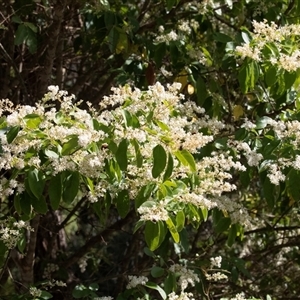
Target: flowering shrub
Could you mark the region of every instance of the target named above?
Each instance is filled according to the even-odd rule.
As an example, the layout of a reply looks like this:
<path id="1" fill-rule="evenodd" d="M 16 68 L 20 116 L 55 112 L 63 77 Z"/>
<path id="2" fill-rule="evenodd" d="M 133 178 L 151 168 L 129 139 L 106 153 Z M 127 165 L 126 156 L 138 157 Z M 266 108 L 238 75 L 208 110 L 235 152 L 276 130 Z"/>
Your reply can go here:
<path id="1" fill-rule="evenodd" d="M 7 299 L 154 299 L 242 299 L 294 297 L 300 293 L 299 240 L 300 156 L 299 149 L 299 20 L 300 4 L 296 1 L 192 1 L 188 0 L 142 1 L 44 1 L 42 6 L 38 1 L 28 0 L 25 5 L 13 0 L 8 5 L 0 3 L 0 47 L 1 81 L 0 98 L 11 98 L 0 103 L 0 299 Z M 92 102 L 77 101 L 73 93 Z"/>
<path id="2" fill-rule="evenodd" d="M 228 150 L 215 151 L 211 156 L 201 155 L 202 149 L 222 133 L 231 134 L 231 129 L 219 121 L 208 117 L 204 111 L 178 93 L 180 85 L 176 83 L 165 88 L 159 82 L 144 92 L 127 86 L 115 89 L 112 96 L 104 98 L 99 112 L 91 108 L 87 111 L 79 108 L 77 104 L 73 104 L 73 97 L 53 86 L 49 86 L 49 91 L 36 106 L 20 106 L 15 108 L 7 101 L 2 101 L 2 112 L 8 115 L 1 117 L 1 168 L 4 175 L 1 181 L 1 198 L 3 203 L 8 203 L 12 197 L 14 214 L 23 220 L 30 220 L 41 214 L 69 208 L 85 203 L 92 208 L 101 220 L 107 218 L 112 206 L 116 208 L 120 217 L 124 218 L 134 209 L 139 217 L 135 227 L 135 231 L 143 227 L 146 242 L 150 251 L 157 250 L 170 235 L 175 243 L 180 243 L 185 233 L 185 227 L 188 222 L 197 228 L 202 221 L 207 220 L 209 211 L 216 208 L 222 212 L 216 220 L 226 222 L 221 226 L 249 225 L 249 217 L 243 206 L 232 197 L 236 188 L 235 184 L 229 182 L 234 173 L 244 172 L 246 168 L 238 160 L 239 156 Z M 187 267 L 175 264 L 169 267 L 168 283 L 164 289 L 142 277 L 131 276 L 127 288 L 131 290 L 141 284 L 158 290 L 164 300 L 167 296 L 167 290 L 170 299 L 187 299 L 191 294 L 185 292 L 189 285 L 193 287 L 200 282 L 199 275 Z M 16 236 L 4 226 L 1 238 L 3 243 L 2 256 L 17 243 L 16 238 L 21 238 L 19 232 Z M 227 276 L 219 272 L 205 275 L 208 280 L 221 280 Z M 152 268 L 154 277 L 165 274 L 162 265 Z M 58 267 L 50 270 L 47 265 L 43 271 L 48 273 L 44 278 L 53 278 L 51 274 L 58 271 Z M 180 296 L 175 296 L 177 276 Z M 246 156 L 258 156 L 253 149 Z M 24 221 L 12 223 L 18 227 Z M 254 163 L 250 157 L 251 165 L 257 165 L 259 160 Z M 221 258 L 218 259 L 216 266 L 220 267 Z M 19 244 L 19 250 L 24 251 L 24 247 Z M 233 227 L 237 235 L 237 227 Z"/>

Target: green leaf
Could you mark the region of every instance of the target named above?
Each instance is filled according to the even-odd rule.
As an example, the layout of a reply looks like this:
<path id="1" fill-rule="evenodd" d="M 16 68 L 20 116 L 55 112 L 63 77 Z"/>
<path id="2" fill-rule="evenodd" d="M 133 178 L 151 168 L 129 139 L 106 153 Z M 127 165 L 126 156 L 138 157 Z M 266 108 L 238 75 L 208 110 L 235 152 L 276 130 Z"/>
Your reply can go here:
<path id="1" fill-rule="evenodd" d="M 37 33 L 38 28 L 37 30 L 37 28 L 33 23 L 29 22 L 24 22 L 24 25 L 28 27 L 32 32 Z"/>
<path id="2" fill-rule="evenodd" d="M 143 158 L 141 154 L 138 141 L 135 138 L 134 140 L 133 138 L 132 143 L 135 149 L 136 159 L 136 163 L 138 168 L 142 167 L 143 163 Z"/>
<path id="3" fill-rule="evenodd" d="M 287 175 L 287 181 L 286 179 L 287 184 L 286 185 L 288 196 L 294 201 L 298 202 L 300 199 L 300 173 L 298 170 L 292 169 L 291 169 Z"/>
<path id="4" fill-rule="evenodd" d="M 6 135 L 7 139 L 7 141 L 9 144 L 13 142 L 13 141 L 16 137 L 17 136 L 19 131 L 20 131 L 20 126 L 15 126 L 13 127 L 8 131 Z"/>
<path id="5" fill-rule="evenodd" d="M 275 187 L 270 181 L 268 177 L 266 177 L 263 183 L 263 194 L 269 207 L 269 208 L 273 209 L 275 204 L 276 199 L 275 196 Z"/>
<path id="6" fill-rule="evenodd" d="M 196 164 L 194 158 L 189 151 L 185 150 L 179 151 L 181 150 L 179 150 L 174 153 L 175 155 L 181 163 L 185 166 L 189 166 L 192 172 L 195 172 L 196 170 Z"/>
<path id="7" fill-rule="evenodd" d="M 63 193 L 62 197 L 65 203 L 66 202 L 67 204 L 71 204 L 77 195 L 79 190 L 80 177 L 78 172 L 67 172 L 67 174 L 63 182 Z"/>
<path id="8" fill-rule="evenodd" d="M 180 241 L 180 237 L 176 228 L 171 218 L 169 218 L 166 222 L 167 225 L 170 232 L 175 243 L 179 243 Z"/>
<path id="9" fill-rule="evenodd" d="M 29 114 L 24 117 L 24 120 L 26 120 L 26 124 L 28 128 L 33 129 L 37 129 L 40 124 L 42 121 L 41 117 L 39 115 L 35 114 Z"/>
<path id="10" fill-rule="evenodd" d="M 199 213 L 201 217 L 203 220 L 203 221 L 207 221 L 208 215 L 208 209 L 206 208 L 200 208 L 199 211 Z"/>
<path id="11" fill-rule="evenodd" d="M 177 289 L 177 283 L 176 276 L 175 274 L 170 272 L 166 279 L 165 278 L 164 285 L 164 289 L 167 295 L 168 294 L 169 294 Z"/>
<path id="12" fill-rule="evenodd" d="M 28 27 L 23 24 L 20 24 L 18 27 L 16 32 L 15 33 L 15 37 L 14 44 L 18 46 L 22 44 L 26 39 L 28 35 Z"/>
<path id="13" fill-rule="evenodd" d="M 259 118 L 256 123 L 256 129 L 261 129 L 265 128 L 268 124 L 270 120 L 273 120 L 269 117 L 266 116 Z"/>
<path id="14" fill-rule="evenodd" d="M 53 210 L 57 210 L 59 207 L 60 202 L 62 194 L 62 181 L 61 174 L 58 174 L 51 178 L 51 179 L 49 183 L 49 187 L 48 191 L 50 202 L 50 204 L 53 209 Z"/>
<path id="15" fill-rule="evenodd" d="M 38 198 L 32 197 L 31 199 L 31 203 L 35 211 L 41 214 L 46 214 L 48 210 L 48 207 L 45 199 L 42 195 L 41 197 L 37 199 Z"/>
<path id="16" fill-rule="evenodd" d="M 151 268 L 151 273 L 152 277 L 157 278 L 161 277 L 164 273 L 166 271 L 162 268 L 157 266 L 155 266 Z"/>
<path id="17" fill-rule="evenodd" d="M 214 39 L 219 42 L 223 43 L 227 43 L 232 41 L 232 38 L 229 36 L 223 33 L 218 32 L 214 34 Z"/>
<path id="18" fill-rule="evenodd" d="M 42 290 L 41 295 L 39 298 L 40 299 L 44 299 L 45 300 L 53 298 L 53 296 L 48 292 L 44 290 Z"/>
<path id="19" fill-rule="evenodd" d="M 173 157 L 171 153 L 169 153 L 168 156 L 168 161 L 166 169 L 164 174 L 163 181 L 165 181 L 171 177 L 173 170 L 174 166 L 174 162 Z"/>
<path id="20" fill-rule="evenodd" d="M 186 229 L 187 228 L 183 228 L 183 230 L 179 232 L 180 236 L 180 243 L 185 253 L 187 254 L 189 253 L 191 244 L 190 245 L 188 233 Z"/>
<path id="21" fill-rule="evenodd" d="M 185 224 L 185 216 L 184 212 L 180 210 L 180 211 L 177 212 L 176 217 L 176 227 L 178 232 L 179 232 L 184 228 Z"/>
<path id="22" fill-rule="evenodd" d="M 156 188 L 156 184 L 152 183 L 151 183 L 147 185 L 142 187 L 141 188 L 138 193 L 138 194 L 135 199 L 135 209 L 136 209 L 141 206 L 144 202 L 148 200 L 152 193 Z"/>
<path id="23" fill-rule="evenodd" d="M 42 172 L 36 169 L 32 169 L 28 171 L 27 176 L 29 186 L 30 190 L 34 196 L 38 199 L 40 199 L 42 195 L 44 190 L 45 182 L 44 176 Z"/>
<path id="24" fill-rule="evenodd" d="M 241 31 L 241 36 L 244 42 L 244 43 L 249 44 L 251 42 L 252 38 L 251 34 L 248 30 L 244 28 L 242 32 Z"/>
<path id="25" fill-rule="evenodd" d="M 208 96 L 207 87 L 206 89 L 206 84 L 203 79 L 202 77 L 198 77 L 196 84 L 197 98 L 197 103 L 199 106 L 203 106 L 204 103 Z"/>
<path id="26" fill-rule="evenodd" d="M 3 241 L 1 239 L 0 242 L 0 268 L 2 268 L 8 254 L 7 255 L 7 250 L 8 250 Z"/>
<path id="27" fill-rule="evenodd" d="M 128 48 L 129 44 L 128 39 L 126 32 L 122 29 L 121 28 L 117 28 L 119 32 L 118 43 L 117 41 L 116 50 L 116 54 L 125 53 L 125 54 L 128 53 Z"/>
<path id="28" fill-rule="evenodd" d="M 120 143 L 118 147 L 117 151 L 115 155 L 116 155 L 116 159 L 118 163 L 120 168 L 122 171 L 126 171 L 127 169 L 128 161 L 127 163 L 128 158 L 127 157 L 128 143 L 127 139 L 123 139 Z"/>
<path id="29" fill-rule="evenodd" d="M 22 211 L 25 215 L 30 216 L 30 215 L 32 211 L 31 202 L 31 198 L 29 194 L 25 191 L 20 196 L 20 201 L 19 199 L 21 209 Z"/>
<path id="30" fill-rule="evenodd" d="M 173 7 L 174 6 L 177 4 L 177 0 L 166 0 L 167 8 L 168 11 L 170 11 Z"/>
<path id="31" fill-rule="evenodd" d="M 17 244 L 18 251 L 23 254 L 24 254 L 24 251 L 26 247 L 26 237 L 23 233 L 21 237 L 18 241 Z"/>
<path id="32" fill-rule="evenodd" d="M 152 282 L 149 282 L 149 281 L 144 285 L 147 287 L 151 289 L 157 290 L 162 298 L 163 299 L 165 299 L 163 300 L 167 299 L 167 296 L 165 292 L 161 287 L 156 284 Z"/>
<path id="33" fill-rule="evenodd" d="M 241 90 L 244 94 L 248 92 L 249 84 L 248 86 L 249 76 L 249 67 L 248 69 L 247 64 L 244 63 L 240 69 L 239 71 L 238 78 L 239 83 Z"/>
<path id="34" fill-rule="evenodd" d="M 297 72 L 289 72 L 285 71 L 284 75 L 285 89 L 290 89 L 296 80 L 297 76 Z"/>
<path id="35" fill-rule="evenodd" d="M 77 137 L 73 137 L 67 142 L 63 145 L 61 153 L 63 156 L 68 155 L 76 151 L 78 147 L 78 137 L 76 136 Z"/>
<path id="36" fill-rule="evenodd" d="M 15 194 L 14 199 L 14 207 L 16 211 L 20 216 L 22 212 L 22 209 L 20 203 L 20 194 Z"/>
<path id="37" fill-rule="evenodd" d="M 128 213 L 130 209 L 130 199 L 129 194 L 127 190 L 122 190 L 124 191 L 119 192 L 115 200 L 118 212 L 122 219 L 123 218 L 128 214 Z"/>
<path id="38" fill-rule="evenodd" d="M 179 243 L 180 239 L 180 237 L 176 228 L 171 218 L 168 218 L 166 221 L 167 226 L 172 236 L 174 241 L 176 242 L 174 243 Z"/>
<path id="39" fill-rule="evenodd" d="M 78 299 L 86 297 L 90 294 L 90 292 L 88 288 L 81 284 L 76 286 L 75 285 L 74 291 L 73 289 L 72 296 L 76 299 Z"/>
<path id="40" fill-rule="evenodd" d="M 232 246 L 237 236 L 237 228 L 236 224 L 232 224 L 234 225 L 230 225 L 232 226 L 230 227 L 228 236 L 227 240 L 227 244 L 230 248 Z"/>
<path id="41" fill-rule="evenodd" d="M 148 248 L 152 251 L 156 250 L 161 244 L 163 241 L 167 232 L 165 228 L 164 224 L 161 220 L 155 223 L 150 221 L 146 221 L 145 230 L 145 238 Z"/>
<path id="42" fill-rule="evenodd" d="M 250 88 L 250 90 L 254 89 L 256 83 L 259 78 L 259 72 L 260 72 L 258 64 L 254 61 L 250 61 L 250 63 L 247 59 L 243 64 L 239 71 L 238 78 L 242 93 L 247 93 Z"/>
<path id="43" fill-rule="evenodd" d="M 14 14 L 11 19 L 11 21 L 15 23 L 22 24 L 23 23 L 20 17 L 19 16 Z"/>
<path id="44" fill-rule="evenodd" d="M 164 149 L 161 145 L 157 145 L 153 150 L 153 163 L 152 174 L 153 178 L 156 178 L 162 173 L 165 168 L 167 159 L 167 155 Z"/>
<path id="45" fill-rule="evenodd" d="M 221 233 L 227 230 L 229 227 L 231 223 L 231 219 L 227 217 L 224 217 L 220 219 L 214 228 L 216 232 L 217 233 Z"/>
<path id="46" fill-rule="evenodd" d="M 112 53 L 115 53 L 119 38 L 119 32 L 116 27 L 117 26 L 113 26 L 110 31 L 108 35 L 109 44 L 109 48 Z"/>
<path id="47" fill-rule="evenodd" d="M 265 80 L 267 85 L 270 86 L 274 85 L 276 83 L 277 79 L 277 68 L 273 67 L 275 66 L 270 66 L 265 74 Z"/>

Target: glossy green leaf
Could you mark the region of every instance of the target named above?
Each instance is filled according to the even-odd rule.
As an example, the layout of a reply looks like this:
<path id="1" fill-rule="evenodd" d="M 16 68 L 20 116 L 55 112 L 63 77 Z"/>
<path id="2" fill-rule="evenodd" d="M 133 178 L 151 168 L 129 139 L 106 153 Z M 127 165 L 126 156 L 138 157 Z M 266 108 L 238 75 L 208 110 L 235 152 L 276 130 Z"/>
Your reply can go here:
<path id="1" fill-rule="evenodd" d="M 130 199 L 129 194 L 127 190 L 122 190 L 124 191 L 119 192 L 115 200 L 117 209 L 120 216 L 123 218 L 127 215 L 130 209 Z"/>
<path id="2" fill-rule="evenodd" d="M 20 45 L 26 40 L 28 33 L 28 27 L 26 26 L 22 23 L 18 26 L 16 33 L 15 31 L 15 39 L 14 41 L 15 45 L 19 46 Z"/>
<path id="3" fill-rule="evenodd" d="M 170 272 L 166 278 L 164 282 L 164 289 L 166 293 L 166 294 L 170 294 L 171 292 L 176 290 L 177 288 L 177 282 L 175 274 L 174 274 Z"/>
<path id="4" fill-rule="evenodd" d="M 185 215 L 183 211 L 181 210 L 177 212 L 176 217 L 176 227 L 178 232 L 179 232 L 184 228 L 185 224 Z"/>
<path id="5" fill-rule="evenodd" d="M 117 26 L 113 26 L 110 31 L 108 35 L 109 44 L 109 48 L 112 53 L 114 53 L 116 50 L 117 45 L 119 37 L 119 32 L 116 27 Z"/>
<path id="6" fill-rule="evenodd" d="M 180 237 L 176 228 L 171 218 L 169 218 L 165 221 L 166 223 L 168 228 L 172 236 L 175 243 L 179 243 L 180 239 Z"/>
<path id="7" fill-rule="evenodd" d="M 63 144 L 65 145 L 63 145 L 61 153 L 63 156 L 68 155 L 69 155 L 77 150 L 79 145 L 78 144 L 78 137 L 76 136 L 77 137 L 73 137 L 67 142 Z"/>
<path id="8" fill-rule="evenodd" d="M 15 126 L 11 128 L 10 129 L 7 133 L 6 135 L 7 139 L 7 141 L 9 144 L 13 142 L 13 141 L 16 137 L 17 136 L 19 131 L 20 131 L 20 126 Z"/>
<path id="9" fill-rule="evenodd" d="M 208 96 L 207 87 L 206 89 L 206 84 L 203 79 L 202 77 L 198 77 L 196 84 L 197 99 L 197 103 L 199 106 L 203 106 L 204 103 Z"/>
<path id="10" fill-rule="evenodd" d="M 233 245 L 237 236 L 237 228 L 236 224 L 235 224 L 231 225 L 231 226 L 229 230 L 227 241 L 227 244 L 230 248 Z"/>
<path id="11" fill-rule="evenodd" d="M 196 170 L 196 164 L 194 158 L 189 151 L 185 150 L 179 151 L 181 150 L 179 150 L 174 153 L 175 155 L 181 163 L 185 166 L 189 166 L 192 172 L 195 172 Z"/>
<path id="12" fill-rule="evenodd" d="M 22 214 L 22 209 L 20 203 L 20 194 L 15 194 L 14 199 L 14 207 L 17 213 L 20 215 Z"/>
<path id="13" fill-rule="evenodd" d="M 78 172 L 67 172 L 66 175 L 65 179 L 63 180 L 63 184 L 62 189 L 63 187 L 63 193 L 62 197 L 65 203 L 66 202 L 68 204 L 72 203 L 75 198 L 77 195 L 79 190 L 80 176 Z"/>
<path id="14" fill-rule="evenodd" d="M 36 169 L 32 169 L 28 171 L 27 176 L 29 186 L 32 193 L 37 199 L 41 198 L 41 197 L 43 193 L 45 184 L 45 180 L 44 176 L 42 172 Z"/>
<path id="15" fill-rule="evenodd" d="M 276 199 L 275 196 L 275 187 L 270 181 L 268 177 L 266 177 L 263 183 L 263 194 L 269 207 L 269 208 L 273 209 L 275 204 Z"/>
<path id="16" fill-rule="evenodd" d="M 161 244 L 163 241 L 165 237 L 167 232 L 163 222 L 159 221 L 155 223 L 150 221 L 146 221 L 145 230 L 145 238 L 148 248 L 152 251 L 156 250 Z"/>
<path id="17" fill-rule="evenodd" d="M 290 89 L 293 85 L 294 84 L 297 77 L 297 73 L 295 72 L 287 72 L 287 70 L 284 74 L 284 77 L 285 89 Z"/>
<path id="18" fill-rule="evenodd" d="M 0 268 L 2 268 L 8 254 L 7 251 L 8 250 L 3 241 L 1 239 L 0 241 Z"/>
<path id="19" fill-rule="evenodd" d="M 158 292 L 163 300 L 167 299 L 167 296 L 164 290 L 158 285 L 152 282 L 149 282 L 149 281 L 144 285 L 147 287 L 151 289 L 153 289 L 157 291 L 158 291 Z"/>
<path id="20" fill-rule="evenodd" d="M 39 198 L 32 197 L 31 199 L 31 203 L 35 211 L 41 214 L 46 214 L 48 210 L 48 207 L 44 196 L 40 196 Z"/>
<path id="21" fill-rule="evenodd" d="M 25 234 L 22 234 L 22 235 L 19 239 L 17 243 L 17 247 L 19 252 L 23 254 L 24 254 L 24 251 L 26 247 L 26 238 Z"/>
<path id="22" fill-rule="evenodd" d="M 166 169 L 164 175 L 163 180 L 165 181 L 171 177 L 172 173 L 173 173 L 174 163 L 173 157 L 171 153 L 169 153 L 168 156 L 168 160 Z"/>
<path id="23" fill-rule="evenodd" d="M 166 0 L 167 8 L 168 11 L 170 11 L 173 7 L 174 6 L 177 4 L 177 0 Z"/>
<path id="24" fill-rule="evenodd" d="M 128 145 L 128 141 L 125 139 L 123 139 L 120 143 L 118 147 L 117 151 L 115 155 L 116 155 L 116 159 L 118 163 L 120 168 L 122 171 L 126 171 L 127 170 L 128 162 L 127 153 Z"/>
<path id="25" fill-rule="evenodd" d="M 151 268 L 151 273 L 152 277 L 157 278 L 161 277 L 164 273 L 166 271 L 162 268 L 157 266 L 155 266 Z"/>
<path id="26" fill-rule="evenodd" d="M 20 207 L 23 213 L 28 216 L 31 214 L 32 210 L 31 202 L 31 198 L 29 194 L 25 191 L 20 195 L 19 200 Z"/>
<path id="27" fill-rule="evenodd" d="M 287 184 L 286 189 L 287 187 L 287 192 L 289 196 L 293 201 L 297 201 L 297 203 L 300 199 L 300 173 L 298 170 L 292 169 L 291 169 L 287 175 Z"/>
<path id="28" fill-rule="evenodd" d="M 229 227 L 231 223 L 231 222 L 230 218 L 224 217 L 220 219 L 214 228 L 217 233 L 221 233 L 227 230 Z"/>
<path id="29" fill-rule="evenodd" d="M 271 86 L 275 84 L 277 80 L 277 68 L 273 67 L 275 66 L 270 66 L 266 72 L 265 75 L 265 80 L 267 85 L 270 86 Z"/>
<path id="30" fill-rule="evenodd" d="M 39 115 L 35 114 L 29 114 L 24 117 L 24 120 L 26 120 L 26 124 L 28 128 L 33 129 L 37 129 L 40 124 L 42 121 L 41 117 Z"/>
<path id="31" fill-rule="evenodd" d="M 54 210 L 58 210 L 62 195 L 62 180 L 61 175 L 60 173 L 52 177 L 49 183 L 48 194 L 49 194 L 50 204 L 53 209 Z"/>
<path id="32" fill-rule="evenodd" d="M 164 148 L 160 145 L 157 145 L 153 150 L 153 163 L 152 174 L 153 178 L 157 178 L 164 170 L 166 165 L 167 159 L 167 155 Z"/>
<path id="33" fill-rule="evenodd" d="M 137 140 L 133 138 L 132 143 L 135 149 L 136 159 L 136 163 L 138 168 L 142 167 L 143 163 L 143 158 L 141 153 L 140 150 L 139 144 Z"/>

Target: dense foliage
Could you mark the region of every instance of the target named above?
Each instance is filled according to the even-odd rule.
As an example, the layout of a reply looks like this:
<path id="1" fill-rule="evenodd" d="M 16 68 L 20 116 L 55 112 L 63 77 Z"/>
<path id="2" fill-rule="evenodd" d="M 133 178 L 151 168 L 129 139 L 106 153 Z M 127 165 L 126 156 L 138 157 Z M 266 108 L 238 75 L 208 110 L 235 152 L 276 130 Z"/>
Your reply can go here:
<path id="1" fill-rule="evenodd" d="M 0 97 L 1 101 L 0 136 L 0 197 L 1 201 L 0 222 L 0 299 L 170 299 L 293 299 L 300 294 L 299 225 L 300 171 L 299 70 L 300 4 L 296 1 L 191 1 L 187 0 L 101 1 L 11 1 L 5 0 L 0 3 Z"/>

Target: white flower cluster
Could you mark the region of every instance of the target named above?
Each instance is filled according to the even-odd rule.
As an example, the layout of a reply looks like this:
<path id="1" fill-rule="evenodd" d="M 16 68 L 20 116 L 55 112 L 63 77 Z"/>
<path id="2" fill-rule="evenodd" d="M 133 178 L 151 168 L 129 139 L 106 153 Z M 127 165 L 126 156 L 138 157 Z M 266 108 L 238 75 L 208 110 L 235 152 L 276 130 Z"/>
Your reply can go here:
<path id="1" fill-rule="evenodd" d="M 143 205 L 138 210 L 142 220 L 159 221 L 166 221 L 170 213 L 175 215 L 174 205 L 190 204 L 196 207 L 211 209 L 219 205 L 219 197 L 223 194 L 235 190 L 236 186 L 230 182 L 233 170 L 244 171 L 245 167 L 228 153 L 215 153 L 196 162 L 192 170 L 190 163 L 182 163 L 178 157 L 180 151 L 195 155 L 205 146 L 213 141 L 215 135 L 228 129 L 222 122 L 208 117 L 203 108 L 199 108 L 194 102 L 186 101 L 179 92 L 181 84 L 175 83 L 166 87 L 157 82 L 154 86 L 150 86 L 146 92 L 126 86 L 112 89 L 113 94 L 104 98 L 100 105 L 100 112 L 94 110 L 88 111 L 80 109 L 73 101 L 73 97 L 53 86 L 49 87 L 50 92 L 44 96 L 43 102 L 59 101 L 61 105 L 60 111 L 50 105 L 38 104 L 34 107 L 20 106 L 7 117 L 9 126 L 20 126 L 20 130 L 12 142 L 8 143 L 6 134 L 0 135 L 2 149 L 0 169 L 9 170 L 15 168 L 24 173 L 30 168 L 52 176 L 65 171 L 78 172 L 85 184 L 80 185 L 82 198 L 85 195 L 90 202 L 97 202 L 108 193 L 114 199 L 121 190 L 127 190 L 132 201 L 138 194 L 141 187 L 153 184 L 159 186 L 161 178 L 153 178 L 151 171 L 153 164 L 153 148 L 160 144 L 167 154 L 173 157 L 174 165 L 167 190 L 174 194 L 158 198 L 155 188 L 148 199 L 151 205 Z M 23 194 L 24 188 L 22 177 L 11 179 L 2 179 L 0 189 L 3 200 L 13 193 Z M 124 140 L 127 144 L 127 171 L 121 171 L 116 160 L 116 148 Z M 179 180 L 187 178 L 193 174 L 199 178 L 193 188 Z M 222 209 L 236 214 L 239 210 L 227 201 L 228 208 L 222 203 Z M 248 148 L 246 152 L 252 164 L 259 160 Z M 42 162 L 39 153 L 46 155 L 47 163 Z M 142 165 L 138 165 L 138 154 Z"/>
<path id="2" fill-rule="evenodd" d="M 127 289 L 131 289 L 134 288 L 139 285 L 146 285 L 147 281 L 148 283 L 148 278 L 144 276 L 132 276 L 130 275 L 128 276 L 129 282 L 126 287 Z"/>
<path id="3" fill-rule="evenodd" d="M 214 267 L 221 268 L 222 258 L 221 256 L 216 256 L 218 257 L 212 257 L 210 258 L 211 266 L 212 267 Z"/>
<path id="4" fill-rule="evenodd" d="M 220 272 L 215 272 L 215 271 L 214 267 L 219 268 L 221 268 L 222 257 L 220 256 L 216 256 L 218 257 L 214 257 L 210 258 L 210 262 L 211 270 L 209 270 L 214 272 L 212 273 L 205 273 L 205 276 L 208 281 L 216 281 L 225 280 L 229 278 L 224 274 Z"/>
<path id="5" fill-rule="evenodd" d="M 57 280 L 51 279 L 51 280 L 44 283 L 44 285 L 46 286 L 46 290 L 47 289 L 57 286 L 58 287 L 65 287 L 68 285 L 65 282 Z"/>
<path id="6" fill-rule="evenodd" d="M 236 294 L 235 297 L 231 298 L 231 300 L 247 300 L 247 298 L 246 298 L 244 293 L 238 293 L 240 294 Z"/>
<path id="7" fill-rule="evenodd" d="M 209 273 L 205 274 L 206 279 L 209 281 L 216 281 L 227 280 L 228 278 L 228 276 L 220 272 L 215 272 L 217 273 L 207 274 Z"/>
<path id="8" fill-rule="evenodd" d="M 256 61 L 261 61 L 263 55 L 262 50 L 264 49 L 265 45 L 269 43 L 274 45 L 277 50 L 272 52 L 267 58 L 271 63 L 277 67 L 285 70 L 291 72 L 298 70 L 300 67 L 300 51 L 297 49 L 286 50 L 288 48 L 283 46 L 283 43 L 296 36 L 296 37 L 300 35 L 300 24 L 295 24 L 287 25 L 280 27 L 274 22 L 269 25 L 265 19 L 263 22 L 258 22 L 254 20 L 253 23 L 254 31 L 251 42 L 245 43 L 241 46 L 237 46 L 235 50 L 236 55 L 241 57 L 241 59 L 248 57 Z"/>
<path id="9" fill-rule="evenodd" d="M 0 222 L 0 238 L 8 249 L 12 249 L 16 246 L 18 241 L 22 238 L 24 229 L 27 230 L 31 231 L 33 230 L 28 223 L 22 220 L 16 222 L 13 218 L 9 218 Z"/>
<path id="10" fill-rule="evenodd" d="M 169 294 L 167 299 L 170 300 L 195 300 L 195 298 L 194 298 L 192 293 L 185 292 L 181 292 L 178 296 L 175 292 L 173 292 Z"/>
<path id="11" fill-rule="evenodd" d="M 149 201 L 143 205 L 139 207 L 137 211 L 141 215 L 140 218 L 142 220 L 148 221 L 147 220 L 155 222 L 160 220 L 164 221 L 168 220 L 169 216 L 168 215 L 168 211 L 166 208 L 167 203 L 166 199 L 165 201 L 155 202 L 153 201 Z M 149 202 L 153 205 L 148 207 L 149 203 Z"/>
<path id="12" fill-rule="evenodd" d="M 234 147 L 242 154 L 246 157 L 247 161 L 249 166 L 258 166 L 260 162 L 263 158 L 263 155 L 260 153 L 258 153 L 254 150 L 256 149 L 251 149 L 249 145 L 245 142 L 235 141 L 229 141 L 229 145 L 232 147 Z"/>
<path id="13" fill-rule="evenodd" d="M 86 269 L 87 265 L 87 260 L 88 258 L 84 256 L 84 257 L 81 258 L 78 263 L 80 270 L 81 273 L 84 273 Z"/>
<path id="14" fill-rule="evenodd" d="M 59 270 L 59 266 L 55 264 L 51 263 L 48 263 L 44 269 L 43 278 L 51 279 L 51 274 Z"/>
<path id="15" fill-rule="evenodd" d="M 34 297 L 35 298 L 33 299 L 38 298 L 42 295 L 42 290 L 38 289 L 35 287 L 30 287 L 29 289 L 30 295 Z"/>
<path id="16" fill-rule="evenodd" d="M 182 292 L 184 292 L 187 288 L 189 284 L 193 287 L 193 285 L 194 287 L 196 282 L 200 282 L 200 279 L 196 273 L 190 269 L 187 268 L 187 267 L 177 264 L 173 264 L 168 270 L 174 273 L 178 276 L 179 276 L 178 284 L 180 287 Z"/>

